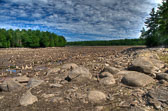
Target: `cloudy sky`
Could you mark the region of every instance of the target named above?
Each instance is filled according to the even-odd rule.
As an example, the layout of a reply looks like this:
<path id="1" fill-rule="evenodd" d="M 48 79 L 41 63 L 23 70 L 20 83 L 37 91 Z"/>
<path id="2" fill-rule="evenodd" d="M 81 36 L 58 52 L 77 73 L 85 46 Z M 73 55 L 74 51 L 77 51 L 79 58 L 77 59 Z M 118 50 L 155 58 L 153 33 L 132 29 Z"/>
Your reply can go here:
<path id="1" fill-rule="evenodd" d="M 65 36 L 68 41 L 96 40 L 110 40 L 115 39 L 134 38 L 138 38 L 141 30 L 144 25 L 144 21 L 147 16 L 152 8 L 157 6 L 158 3 L 161 3 L 162 0 L 0 0 L 0 28 L 4 28 L 9 29 L 9 28 L 18 29 L 16 28 L 23 29 L 34 29 L 32 30 L 38 29 L 44 31 L 48 31 L 56 33 L 56 34 Z"/>

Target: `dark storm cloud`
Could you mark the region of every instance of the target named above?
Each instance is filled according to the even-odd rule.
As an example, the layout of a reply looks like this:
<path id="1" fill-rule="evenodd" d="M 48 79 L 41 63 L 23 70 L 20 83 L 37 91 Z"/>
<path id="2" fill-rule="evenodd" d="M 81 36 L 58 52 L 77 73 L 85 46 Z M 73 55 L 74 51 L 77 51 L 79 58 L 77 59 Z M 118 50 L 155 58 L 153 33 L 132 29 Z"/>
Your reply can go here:
<path id="1" fill-rule="evenodd" d="M 10 28 L 21 28 L 46 29 L 57 32 L 65 36 L 69 40 L 107 40 L 112 39 L 131 38 L 139 36 L 139 31 L 144 24 L 145 17 L 147 17 L 152 7 L 156 5 L 154 1 L 148 0 L 0 0 L 0 21 L 1 27 Z"/>

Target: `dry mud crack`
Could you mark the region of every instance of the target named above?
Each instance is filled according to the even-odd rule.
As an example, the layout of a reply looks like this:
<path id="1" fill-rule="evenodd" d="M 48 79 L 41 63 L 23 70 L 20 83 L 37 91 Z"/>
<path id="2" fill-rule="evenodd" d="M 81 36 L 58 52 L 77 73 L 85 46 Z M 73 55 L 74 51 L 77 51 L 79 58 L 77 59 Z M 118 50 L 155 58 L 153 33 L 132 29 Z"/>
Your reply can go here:
<path id="1" fill-rule="evenodd" d="M 30 49 L 26 48 L 2 49 L 0 51 L 0 107 L 1 111 L 152 111 L 159 110 L 168 111 L 168 81 L 167 64 L 160 60 L 159 54 L 167 54 L 168 52 L 164 49 L 159 48 L 147 49 L 143 47 L 66 47 L 62 48 L 52 48 Z"/>

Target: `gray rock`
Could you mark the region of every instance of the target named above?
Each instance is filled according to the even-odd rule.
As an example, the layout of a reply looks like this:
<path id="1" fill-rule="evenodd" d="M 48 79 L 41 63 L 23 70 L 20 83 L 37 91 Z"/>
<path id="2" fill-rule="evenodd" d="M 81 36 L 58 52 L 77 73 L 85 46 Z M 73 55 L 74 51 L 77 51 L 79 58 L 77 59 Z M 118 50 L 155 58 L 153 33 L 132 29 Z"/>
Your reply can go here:
<path id="1" fill-rule="evenodd" d="M 168 96 L 168 87 L 161 87 L 156 89 L 155 89 L 148 92 L 148 95 L 153 99 L 155 99 L 163 103 L 166 103 L 168 107 L 168 98 L 167 100 Z"/>
<path id="2" fill-rule="evenodd" d="M 67 63 L 69 64 L 64 64 L 62 67 L 62 69 L 73 69 L 78 67 L 78 65 L 74 63 Z"/>
<path id="3" fill-rule="evenodd" d="M 48 76 L 50 73 L 58 73 L 60 70 L 60 68 L 54 68 L 50 69 L 47 73 Z"/>
<path id="4" fill-rule="evenodd" d="M 142 87 L 154 82 L 154 79 L 151 77 L 142 73 L 133 71 L 131 71 L 125 75 L 124 76 L 122 79 L 122 82 L 127 85 L 137 87 Z"/>
<path id="5" fill-rule="evenodd" d="M 111 74 L 115 74 L 119 72 L 120 70 L 114 67 L 106 66 L 103 70 L 103 72 L 110 72 Z"/>
<path id="6" fill-rule="evenodd" d="M 107 77 L 100 79 L 100 83 L 106 85 L 111 85 L 116 83 L 114 77 L 112 76 L 108 77 Z"/>
<path id="7" fill-rule="evenodd" d="M 14 77 L 13 80 L 16 81 L 20 83 L 28 83 L 28 82 L 30 78 L 29 78 L 26 76 L 21 76 L 17 77 Z"/>
<path id="8" fill-rule="evenodd" d="M 92 76 L 89 70 L 84 67 L 78 67 L 76 68 L 69 72 L 69 73 L 68 77 L 72 80 L 73 79 L 77 79 L 78 80 L 79 79 L 80 80 L 84 78 L 91 79 L 92 77 Z"/>
<path id="9" fill-rule="evenodd" d="M 136 58 L 132 63 L 132 66 L 129 68 L 132 70 L 141 72 L 149 74 L 154 73 L 154 69 L 155 67 L 152 62 L 151 62 L 149 58 L 143 57 L 138 57 L 140 58 Z"/>
<path id="10" fill-rule="evenodd" d="M 113 76 L 111 73 L 107 72 L 103 72 L 98 76 L 101 78 L 108 77 L 112 77 L 110 76 L 114 77 Z"/>
<path id="11" fill-rule="evenodd" d="M 104 92 L 93 90 L 95 91 L 89 91 L 88 96 L 89 101 L 95 103 L 99 103 L 106 100 L 106 94 L 102 93 Z"/>
<path id="12" fill-rule="evenodd" d="M 153 106 L 154 106 L 155 109 L 161 109 L 161 102 L 157 101 L 159 100 L 149 98 L 148 101 L 149 104 Z"/>
<path id="13" fill-rule="evenodd" d="M 32 104 L 37 101 L 38 101 L 37 97 L 31 94 L 32 93 L 28 90 L 25 94 L 24 93 L 20 99 L 20 104 L 23 106 L 27 106 Z"/>
<path id="14" fill-rule="evenodd" d="M 156 78 L 159 80 L 164 80 L 168 81 L 168 74 L 166 73 L 159 73 L 161 74 L 156 74 Z"/>
<path id="15" fill-rule="evenodd" d="M 54 84 L 50 84 L 50 87 L 53 88 L 59 88 L 63 86 L 62 84 L 56 83 Z"/>
<path id="16" fill-rule="evenodd" d="M 29 88 L 33 88 L 38 86 L 44 82 L 43 80 L 42 80 L 31 78 L 28 83 L 27 86 Z"/>
<path id="17" fill-rule="evenodd" d="M 10 79 L 6 79 L 1 85 L 0 83 L 0 90 L 5 91 L 9 91 L 20 90 L 22 87 L 21 83 L 20 85 L 16 80 L 15 82 L 12 78 L 8 78 Z"/>

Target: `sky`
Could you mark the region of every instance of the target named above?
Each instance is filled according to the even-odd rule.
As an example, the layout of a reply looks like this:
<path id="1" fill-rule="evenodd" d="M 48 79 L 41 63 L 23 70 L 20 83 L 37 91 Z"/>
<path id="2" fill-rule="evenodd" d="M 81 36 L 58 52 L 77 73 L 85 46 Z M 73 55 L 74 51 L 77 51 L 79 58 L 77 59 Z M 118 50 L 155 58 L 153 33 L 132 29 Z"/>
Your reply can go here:
<path id="1" fill-rule="evenodd" d="M 140 35 L 140 31 L 144 25 L 144 21 L 148 16 L 152 8 L 157 6 L 163 0 L 0 0 L 0 28 L 11 29 L 9 28 L 16 29 L 29 29 L 54 32 L 59 35 L 63 35 L 67 41 L 78 41 L 101 40 L 106 40 L 123 39 L 128 38 L 126 39 L 138 38 Z"/>

